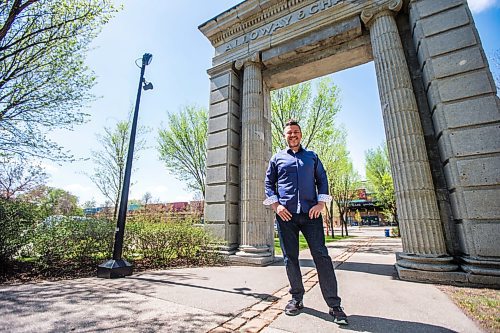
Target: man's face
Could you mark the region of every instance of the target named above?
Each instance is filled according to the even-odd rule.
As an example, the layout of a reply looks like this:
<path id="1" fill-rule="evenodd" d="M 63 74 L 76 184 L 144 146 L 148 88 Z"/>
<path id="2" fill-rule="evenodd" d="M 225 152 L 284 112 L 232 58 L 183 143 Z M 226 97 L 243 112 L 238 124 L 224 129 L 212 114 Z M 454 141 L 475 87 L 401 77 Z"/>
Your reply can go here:
<path id="1" fill-rule="evenodd" d="M 295 125 L 289 125 L 291 126 L 286 126 L 284 129 L 284 136 L 289 148 L 299 148 L 302 137 L 302 134 L 299 126 Z"/>

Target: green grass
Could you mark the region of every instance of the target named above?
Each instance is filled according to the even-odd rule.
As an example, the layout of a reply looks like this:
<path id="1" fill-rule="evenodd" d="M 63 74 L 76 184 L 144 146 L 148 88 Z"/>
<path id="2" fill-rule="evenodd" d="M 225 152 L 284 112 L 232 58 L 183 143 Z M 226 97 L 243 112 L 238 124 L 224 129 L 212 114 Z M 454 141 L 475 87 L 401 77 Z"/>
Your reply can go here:
<path id="1" fill-rule="evenodd" d="M 303 250 L 308 248 L 307 242 L 302 234 L 299 234 L 299 250 Z M 342 237 L 337 235 L 333 238 L 330 236 L 325 236 L 325 239 L 326 243 L 337 241 L 343 239 L 352 238 L 352 236 Z M 275 254 L 282 254 L 281 248 L 280 247 L 279 238 L 275 238 L 274 241 Z"/>
<path id="2" fill-rule="evenodd" d="M 481 288 L 483 289 L 475 288 L 458 287 L 448 286 L 440 286 L 439 288 L 448 294 L 457 305 L 467 314 L 474 319 L 488 332 L 500 332 L 500 314 L 498 310 L 500 307 L 500 290 Z"/>

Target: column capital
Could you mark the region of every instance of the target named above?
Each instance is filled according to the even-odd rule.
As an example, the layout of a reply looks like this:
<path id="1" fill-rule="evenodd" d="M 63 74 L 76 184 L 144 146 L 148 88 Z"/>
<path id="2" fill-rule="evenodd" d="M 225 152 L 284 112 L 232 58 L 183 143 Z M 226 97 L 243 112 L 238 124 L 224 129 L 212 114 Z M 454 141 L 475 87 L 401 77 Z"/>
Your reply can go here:
<path id="1" fill-rule="evenodd" d="M 262 66 L 260 54 L 259 52 L 256 52 L 246 57 L 236 60 L 235 64 L 235 68 L 238 70 L 240 70 L 248 63 L 252 63 Z"/>
<path id="2" fill-rule="evenodd" d="M 221 73 L 222 73 L 230 71 L 234 71 L 233 62 L 228 62 L 221 64 L 211 68 L 207 70 L 207 74 L 211 77 L 219 75 Z"/>
<path id="3" fill-rule="evenodd" d="M 392 0 L 381 4 L 379 4 L 374 7 L 366 9 L 361 12 L 361 19 L 367 28 L 370 28 L 375 18 L 388 13 L 391 15 L 394 15 L 400 11 L 403 5 L 403 0 Z"/>

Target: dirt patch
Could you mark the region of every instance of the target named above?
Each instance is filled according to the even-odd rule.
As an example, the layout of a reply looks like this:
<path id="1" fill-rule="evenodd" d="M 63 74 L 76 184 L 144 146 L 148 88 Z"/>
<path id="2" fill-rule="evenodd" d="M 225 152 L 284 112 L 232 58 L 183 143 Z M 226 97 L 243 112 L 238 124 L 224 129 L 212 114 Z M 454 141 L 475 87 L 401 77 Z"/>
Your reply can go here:
<path id="1" fill-rule="evenodd" d="M 61 262 L 49 267 L 41 267 L 32 262 L 15 262 L 7 267 L 0 267 L 0 285 L 7 284 L 46 281 L 52 281 L 90 277 L 95 277 L 97 273 L 97 266 L 103 262 L 90 262 L 86 264 L 67 262 Z M 193 263 L 189 261 L 180 259 L 172 261 L 169 265 L 156 264 L 153 262 L 143 259 L 132 262 L 134 272 L 171 269 L 193 267 L 216 266 L 223 266 L 227 264 L 223 259 L 217 262 L 201 262 Z"/>
<path id="2" fill-rule="evenodd" d="M 439 289 L 446 293 L 454 302 L 458 306 L 471 318 L 477 322 L 486 332 L 496 333 L 500 333 L 500 290 L 481 288 L 472 288 L 449 286 L 439 286 Z"/>

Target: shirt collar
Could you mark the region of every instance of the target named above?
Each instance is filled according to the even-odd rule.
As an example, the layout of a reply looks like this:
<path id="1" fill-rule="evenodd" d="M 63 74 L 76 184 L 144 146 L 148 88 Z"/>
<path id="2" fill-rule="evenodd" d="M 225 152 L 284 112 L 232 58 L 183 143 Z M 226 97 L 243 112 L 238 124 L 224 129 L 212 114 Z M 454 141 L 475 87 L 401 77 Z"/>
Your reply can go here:
<path id="1" fill-rule="evenodd" d="M 288 153 L 297 154 L 289 147 L 288 147 L 284 150 Z M 302 145 L 300 145 L 299 150 L 296 152 L 298 153 L 302 151 L 303 149 Z"/>

